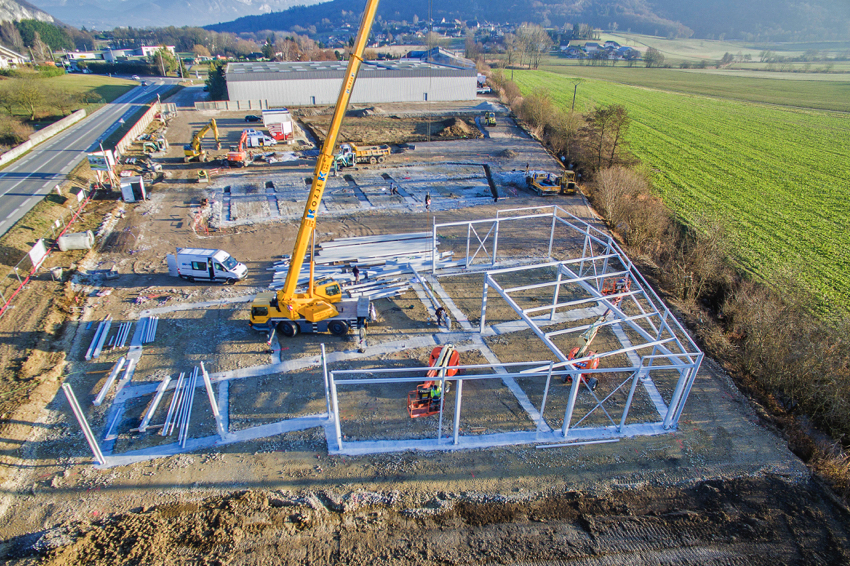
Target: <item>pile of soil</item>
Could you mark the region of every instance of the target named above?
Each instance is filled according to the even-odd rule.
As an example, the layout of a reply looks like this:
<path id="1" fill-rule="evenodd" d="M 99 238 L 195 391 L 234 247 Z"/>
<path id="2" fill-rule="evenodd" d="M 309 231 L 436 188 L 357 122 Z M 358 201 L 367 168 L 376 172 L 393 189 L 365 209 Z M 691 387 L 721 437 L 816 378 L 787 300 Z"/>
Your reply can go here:
<path id="1" fill-rule="evenodd" d="M 95 522 L 80 522 L 8 541 L 13 550 L 5 556 L 16 564 L 39 563 L 57 566 L 76 564 L 105 565 L 202 561 L 209 564 L 277 563 L 281 564 L 340 563 L 355 565 L 403 564 L 558 563 L 608 555 L 612 563 L 742 563 L 771 565 L 778 563 L 846 563 L 850 558 L 847 543 L 847 512 L 824 495 L 818 485 L 786 482 L 779 478 L 702 482 L 689 487 L 648 487 L 620 491 L 616 497 L 556 489 L 553 493 L 495 496 L 441 492 L 427 500 L 417 500 L 397 491 L 382 493 L 360 491 L 341 496 L 330 492 L 310 492 L 300 495 L 252 490 L 190 503 L 177 503 L 109 517 Z"/>
<path id="2" fill-rule="evenodd" d="M 506 158 L 508 159 L 516 157 L 518 153 L 510 149 L 506 149 L 496 155 L 502 158 Z"/>
<path id="3" fill-rule="evenodd" d="M 347 113 L 347 116 L 354 117 L 366 117 L 376 115 L 382 115 L 387 113 L 383 110 L 375 107 L 369 107 L 367 108 L 352 110 Z"/>
<path id="4" fill-rule="evenodd" d="M 443 127 L 436 136 L 447 139 L 468 138 L 478 138 L 483 136 L 474 126 L 470 126 L 467 122 L 459 118 L 452 118 L 442 123 Z"/>

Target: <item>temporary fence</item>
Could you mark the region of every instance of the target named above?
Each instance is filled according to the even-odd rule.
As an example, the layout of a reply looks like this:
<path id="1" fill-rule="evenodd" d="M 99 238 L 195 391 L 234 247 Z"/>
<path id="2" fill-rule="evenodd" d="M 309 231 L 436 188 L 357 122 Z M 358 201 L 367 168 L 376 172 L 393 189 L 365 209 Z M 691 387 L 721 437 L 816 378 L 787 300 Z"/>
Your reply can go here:
<path id="1" fill-rule="evenodd" d="M 64 235 L 83 211 L 92 198 L 94 191 L 89 191 L 80 205 L 76 210 L 71 209 L 71 217 L 66 221 L 64 215 L 51 223 L 49 231 L 43 233 L 31 251 L 23 256 L 0 281 L 0 300 L 3 304 L 0 308 L 0 318 L 4 315 L 14 300 L 21 292 L 36 273 L 45 260 L 57 247 L 58 238 Z M 47 240 L 54 240 L 49 248 L 45 248 L 43 243 Z M 25 269 L 23 276 L 20 272 Z"/>

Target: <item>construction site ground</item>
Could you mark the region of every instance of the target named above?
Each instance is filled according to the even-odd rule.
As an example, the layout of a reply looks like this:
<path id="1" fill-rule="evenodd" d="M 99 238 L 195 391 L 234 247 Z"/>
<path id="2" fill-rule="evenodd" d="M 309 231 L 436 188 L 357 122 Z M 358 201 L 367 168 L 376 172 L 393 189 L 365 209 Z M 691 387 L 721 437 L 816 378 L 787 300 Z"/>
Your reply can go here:
<path id="1" fill-rule="evenodd" d="M 405 341 L 438 331 L 414 290 L 377 303 L 379 322 L 370 326 L 369 344 L 399 343 L 397 351 L 353 357 L 355 341 L 330 335 L 276 337 L 281 350 L 271 354 L 264 336 L 248 328 L 249 303 L 239 299 L 267 289 L 273 274 L 266 269 L 293 245 L 316 154 L 308 139 L 276 149 L 281 159 L 275 163 L 225 171 L 214 164 L 183 163 L 183 144 L 213 116 L 227 141 L 217 153 L 208 138 L 203 145 L 214 154 L 222 154 L 246 125 L 243 112 L 180 111 L 166 132 L 172 148 L 159 160 L 166 175 L 143 204 L 99 203 L 96 210 L 126 212 L 94 251 L 74 256 L 78 271 L 70 282 L 38 277 L 0 321 L 3 366 L 33 376 L 23 397 L 10 377 L 2 385 L 10 394 L 3 403 L 0 559 L 5 564 L 847 564 L 850 512 L 810 474 L 714 361 L 705 359 L 676 431 L 600 444 L 537 449 L 533 444 L 466 451 L 400 452 L 364 456 L 329 456 L 323 428 L 319 427 L 114 467 L 93 467 L 92 455 L 59 387 L 62 380 L 72 385 L 94 431 L 103 434 L 110 399 L 100 407 L 91 406 L 114 363 L 125 352 L 109 349 L 90 363 L 84 357 L 98 323 L 107 314 L 117 321 L 135 320 L 146 309 L 160 309 L 160 321 L 155 342 L 145 345 L 133 382 L 155 382 L 203 363 L 212 374 L 318 355 L 323 342 L 329 353 L 352 354 L 329 369 L 426 366 L 430 348 L 404 347 Z M 495 216 L 497 210 L 557 203 L 574 215 L 602 228 L 581 194 L 540 199 L 523 186 L 526 168 L 556 171 L 558 164 L 502 111 L 496 126 L 475 139 L 415 142 L 415 148 L 395 153 L 383 164 L 341 172 L 329 186 L 329 199 L 319 217 L 318 239 L 430 231 L 434 218 L 440 223 Z M 321 366 L 233 381 L 228 401 L 231 431 L 294 417 L 321 413 L 325 408 Z M 340 401 L 345 440 L 410 438 L 436 431 L 435 419 L 408 419 L 404 387 L 361 387 Z M 248 279 L 232 286 L 191 283 L 168 276 L 165 255 L 179 247 L 223 248 L 249 267 Z M 496 382 L 479 383 L 461 425 L 466 435 L 524 425 L 514 401 Z M 529 330 L 485 339 L 501 362 L 548 360 L 554 357 Z M 137 434 L 135 428 L 151 397 L 128 404 L 113 453 L 137 450 L 165 442 L 157 433 Z M 436 104 L 377 110 L 429 123 L 464 116 L 474 126 L 481 111 L 477 104 L 440 106 Z M 465 275 L 440 280 L 473 327 L 479 318 L 482 275 Z M 530 227 L 505 235 L 499 253 L 515 259 L 546 256 L 546 237 Z M 193 410 L 191 436 L 208 436 L 216 433 L 209 404 L 199 395 Z M 488 324 L 517 319 L 505 302 L 488 305 Z M 463 257 L 466 234 L 447 234 L 440 247 Z M 552 403 L 565 403 L 566 386 L 553 383 Z M 372 142 L 399 143 L 409 140 L 387 134 L 374 135 Z M 487 362 L 473 349 L 461 359 L 465 365 Z M 201 168 L 212 171 L 209 185 L 196 183 Z M 197 212 L 215 229 L 208 234 L 196 223 Z M 51 256 L 49 265 L 69 266 L 62 253 Z M 180 310 L 181 304 L 215 302 L 211 307 Z M 602 331 L 595 345 L 603 350 L 612 337 Z M 107 280 L 103 271 L 115 265 L 119 277 Z M 389 193 L 390 181 L 402 188 L 400 196 Z M 425 210 L 424 195 L 431 194 L 432 210 Z M 222 201 L 230 194 L 230 218 Z M 636 399 L 634 411 L 648 410 Z"/>

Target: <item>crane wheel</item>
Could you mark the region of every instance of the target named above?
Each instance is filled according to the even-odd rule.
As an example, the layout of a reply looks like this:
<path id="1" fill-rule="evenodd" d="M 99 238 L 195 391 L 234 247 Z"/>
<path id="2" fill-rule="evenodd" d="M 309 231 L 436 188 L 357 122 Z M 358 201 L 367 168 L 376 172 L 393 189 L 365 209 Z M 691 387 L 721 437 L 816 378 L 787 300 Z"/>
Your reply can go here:
<path id="1" fill-rule="evenodd" d="M 295 336 L 298 332 L 298 327 L 294 322 L 283 321 L 278 324 L 278 331 L 285 336 L 290 338 Z"/>
<path id="2" fill-rule="evenodd" d="M 373 156 L 369 158 L 369 163 L 373 165 L 377 163 L 377 158 Z"/>
<path id="3" fill-rule="evenodd" d="M 328 328 L 331 334 L 338 336 L 345 336 L 348 332 L 349 328 L 347 324 L 343 321 L 336 320 L 338 321 L 333 321 L 329 324 Z"/>

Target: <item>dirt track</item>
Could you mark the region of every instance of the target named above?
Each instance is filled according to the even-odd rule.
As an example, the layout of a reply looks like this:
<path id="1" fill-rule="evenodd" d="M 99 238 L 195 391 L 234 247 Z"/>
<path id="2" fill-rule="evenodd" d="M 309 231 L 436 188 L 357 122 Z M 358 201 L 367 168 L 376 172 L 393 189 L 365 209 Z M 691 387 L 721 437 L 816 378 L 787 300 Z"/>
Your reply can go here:
<path id="1" fill-rule="evenodd" d="M 846 563 L 850 515 L 816 484 L 780 438 L 760 426 L 758 417 L 715 364 L 705 362 L 676 433 L 593 446 L 540 449 L 528 446 L 444 453 L 404 453 L 356 457 L 328 456 L 323 433 L 315 429 L 105 470 L 93 469 L 83 440 L 54 379 L 45 379 L 32 407 L 9 418 L 4 437 L 30 438 L 26 445 L 5 444 L 7 519 L 0 528 L 0 553 L 13 563 L 80 564 L 163 564 L 200 562 L 225 564 L 366 563 L 582 563 L 631 564 Z M 200 240 L 190 229 L 189 216 L 205 193 L 192 181 L 199 165 L 183 165 L 180 156 L 191 129 L 210 118 L 183 111 L 168 133 L 173 153 L 164 161 L 173 178 L 155 188 L 151 201 L 131 208 L 115 232 L 134 236 L 111 239 L 98 260 L 117 263 L 121 276 L 114 282 L 88 278 L 89 290 L 113 289 L 107 297 L 89 297 L 82 321 L 68 321 L 63 334 L 44 347 L 64 353 L 67 360 L 44 362 L 43 377 L 66 376 L 87 408 L 118 352 L 95 364 L 81 361 L 93 331 L 86 323 L 110 313 L 118 319 L 131 318 L 146 307 L 248 294 L 265 288 L 271 277 L 264 269 L 274 257 L 290 251 L 297 226 L 291 221 L 244 225 Z M 162 337 L 143 355 L 139 379 L 155 380 L 203 359 L 227 369 L 253 365 L 268 355 L 259 338 L 246 330 L 244 305 L 163 318 Z M 505 121 L 485 139 L 417 144 L 416 152 L 393 157 L 387 168 L 447 161 L 484 162 L 501 172 L 554 166 L 541 148 Z M 248 265 L 253 277 L 232 289 L 181 282 L 164 275 L 164 253 L 185 245 L 225 248 Z M 432 219 L 419 209 L 327 217 L 319 223 L 323 238 L 428 230 Z M 382 304 L 385 321 L 373 330 L 377 339 L 428 331 L 419 300 L 412 293 Z M 521 186 L 501 185 L 501 203 L 438 211 L 439 221 L 492 216 L 496 209 L 541 203 Z M 492 347 L 503 358 L 542 354 L 540 344 L 493 340 Z M 233 405 L 240 418 L 262 419 L 281 404 L 260 401 Z M 463 308 L 474 314 L 478 284 L 446 283 Z M 317 343 L 304 334 L 282 345 L 291 359 L 316 353 Z M 575 214 L 594 221 L 580 196 L 558 202 Z M 216 119 L 231 134 L 243 126 L 236 112 Z M 533 248 L 529 236 L 504 243 L 520 256 Z M 118 440 L 121 450 L 149 441 L 128 431 Z M 105 410 L 88 413 L 96 430 L 104 427 Z M 0 326 L 27 325 L 26 317 L 6 318 Z M 361 431 L 368 413 L 353 413 L 355 430 Z M 245 391 L 269 386 L 261 380 L 244 384 Z M 330 350 L 347 348 L 346 342 L 328 340 Z M 309 165 L 294 163 L 288 167 L 310 173 Z M 250 168 L 247 174 L 263 178 L 262 168 Z M 30 355 L 33 361 L 46 359 L 42 351 Z M 411 353 L 401 350 L 396 357 L 406 360 Z"/>

